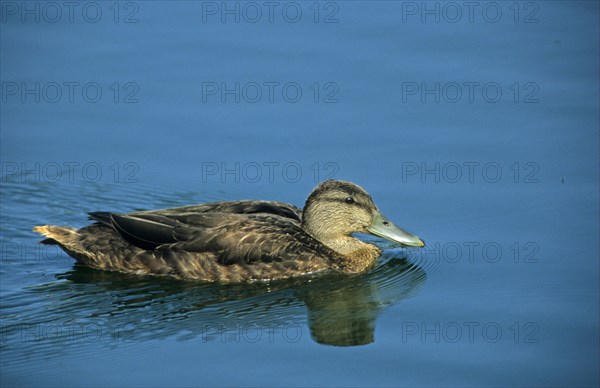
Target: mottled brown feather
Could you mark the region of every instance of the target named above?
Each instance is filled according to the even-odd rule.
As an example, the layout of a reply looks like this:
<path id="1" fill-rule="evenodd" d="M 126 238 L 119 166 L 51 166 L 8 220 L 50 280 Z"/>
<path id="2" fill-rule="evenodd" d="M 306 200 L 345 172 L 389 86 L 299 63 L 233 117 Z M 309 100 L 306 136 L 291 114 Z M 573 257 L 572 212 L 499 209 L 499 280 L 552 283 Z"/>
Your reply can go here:
<path id="1" fill-rule="evenodd" d="M 104 212 L 90 213 L 90 219 L 97 222 L 79 230 L 56 226 L 40 226 L 33 229 L 47 237 L 44 243 L 56 243 L 82 264 L 100 269 L 142 274 L 164 275 L 210 281 L 233 282 L 286 278 L 324 271 L 360 272 L 370 268 L 381 251 L 375 246 L 361 242 L 350 236 L 350 232 L 363 230 L 360 219 L 368 219 L 377 209 L 364 189 L 349 182 L 339 181 L 326 181 L 317 187 L 308 198 L 303 212 L 323 210 L 321 216 L 313 214 L 314 223 L 327 223 L 326 215 L 336 221 L 336 209 L 343 210 L 345 225 L 311 225 L 299 207 L 279 202 L 246 200 L 231 202 L 221 202 L 123 214 Z M 358 200 L 356 206 L 350 208 L 343 204 L 343 197 L 352 195 Z"/>

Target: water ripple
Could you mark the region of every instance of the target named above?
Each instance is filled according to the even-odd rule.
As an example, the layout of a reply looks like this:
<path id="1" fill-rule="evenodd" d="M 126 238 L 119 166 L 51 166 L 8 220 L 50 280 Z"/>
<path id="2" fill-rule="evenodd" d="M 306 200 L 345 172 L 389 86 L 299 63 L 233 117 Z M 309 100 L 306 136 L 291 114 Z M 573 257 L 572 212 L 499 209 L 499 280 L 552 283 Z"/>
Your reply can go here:
<path id="1" fill-rule="evenodd" d="M 77 265 L 61 251 L 40 254 L 39 237 L 30 231 L 32 226 L 47 222 L 78 226 L 85 224 L 85 212 L 92 210 L 129 210 L 168 207 L 216 199 L 193 192 L 168 193 L 141 185 L 120 185 L 105 183 L 94 185 L 59 185 L 41 182 L 7 183 L 2 185 L 1 195 L 11 201 L 1 201 L 3 254 L 0 272 L 2 279 L 2 303 L 0 307 L 0 348 L 7 363 L 24 369 L 32 358 L 52 358 L 66 352 L 85 358 L 99 346 L 109 348 L 172 338 L 182 341 L 198 340 L 205 342 L 244 337 L 250 341 L 258 335 L 279 335 L 290 343 L 307 337 L 320 344 L 343 346 L 365 345 L 375 341 L 375 324 L 381 311 L 415 294 L 431 271 L 435 272 L 435 265 L 421 259 L 415 251 L 388 245 L 375 268 L 370 273 L 355 276 L 325 275 L 292 280 L 240 285 L 209 284 L 154 277 L 145 277 L 100 271 Z"/>

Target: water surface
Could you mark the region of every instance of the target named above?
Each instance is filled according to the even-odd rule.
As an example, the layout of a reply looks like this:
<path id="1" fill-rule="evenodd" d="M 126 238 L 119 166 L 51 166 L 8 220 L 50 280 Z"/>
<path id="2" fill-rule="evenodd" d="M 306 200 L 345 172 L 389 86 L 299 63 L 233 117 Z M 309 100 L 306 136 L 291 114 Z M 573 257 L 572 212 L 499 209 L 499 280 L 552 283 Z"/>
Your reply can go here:
<path id="1" fill-rule="evenodd" d="M 78 2 L 71 21 L 65 8 L 59 17 L 41 3 L 27 2 L 33 13 L 24 13 L 21 2 L 2 2 L 0 45 L 2 96 L 0 121 L 1 161 L 0 361 L 2 386 L 150 385 L 498 386 L 599 385 L 598 152 L 598 2 L 478 2 L 471 19 L 466 8 L 457 13 L 456 3 L 427 3 L 429 14 L 420 2 L 280 2 L 271 16 L 261 3 L 238 3 L 204 2 L 137 1 L 99 4 L 101 17 L 94 16 L 95 6 Z M 369 191 L 386 217 L 427 240 L 426 249 L 403 249 L 374 238 L 386 251 L 372 272 L 349 278 L 331 277 L 253 285 L 215 285 L 109 273 L 83 268 L 55 247 L 41 246 L 31 228 L 39 224 L 85 226 L 87 211 L 128 211 L 234 199 L 272 199 L 302 205 L 311 188 L 324 178 L 351 179 Z"/>

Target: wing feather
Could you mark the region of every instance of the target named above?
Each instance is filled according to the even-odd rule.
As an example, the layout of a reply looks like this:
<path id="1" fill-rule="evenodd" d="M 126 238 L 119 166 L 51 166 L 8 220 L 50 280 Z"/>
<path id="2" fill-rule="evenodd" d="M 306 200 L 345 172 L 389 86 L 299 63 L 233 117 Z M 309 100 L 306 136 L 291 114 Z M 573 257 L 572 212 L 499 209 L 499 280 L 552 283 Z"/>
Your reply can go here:
<path id="1" fill-rule="evenodd" d="M 309 235 L 297 224 L 284 217 L 273 215 L 255 214 L 257 215 L 237 215 L 236 219 L 231 218 L 216 228 L 194 228 L 192 235 L 188 235 L 187 241 L 178 244 L 183 250 L 197 252 L 209 249 L 218 253 L 218 261 L 223 264 L 227 264 L 282 261 L 291 260 L 306 260 L 318 257 L 332 257 L 336 254 Z"/>
<path id="2" fill-rule="evenodd" d="M 160 247 L 199 253 L 208 252 L 213 253 L 219 263 L 226 265 L 242 263 L 249 264 L 260 262 L 266 263 L 275 261 L 304 260 L 337 256 L 334 252 L 316 240 L 301 228 L 301 210 L 294 206 L 278 202 L 258 201 L 239 201 L 235 202 L 223 202 L 125 214 L 102 212 L 90 213 L 90 218 L 113 227 L 124 239 L 141 248 L 151 250 Z"/>

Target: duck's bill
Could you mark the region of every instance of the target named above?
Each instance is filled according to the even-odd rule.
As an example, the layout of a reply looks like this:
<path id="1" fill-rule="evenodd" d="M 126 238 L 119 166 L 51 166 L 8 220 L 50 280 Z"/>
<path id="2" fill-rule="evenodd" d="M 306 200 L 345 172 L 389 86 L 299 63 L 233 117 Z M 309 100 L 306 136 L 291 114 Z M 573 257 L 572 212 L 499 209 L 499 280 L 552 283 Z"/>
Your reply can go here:
<path id="1" fill-rule="evenodd" d="M 369 233 L 401 244 L 407 246 L 423 247 L 425 244 L 420 238 L 396 226 L 379 212 L 375 216 L 371 225 L 367 229 Z"/>

